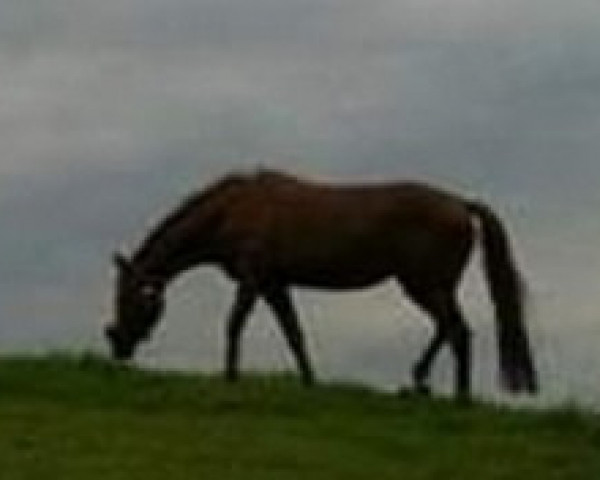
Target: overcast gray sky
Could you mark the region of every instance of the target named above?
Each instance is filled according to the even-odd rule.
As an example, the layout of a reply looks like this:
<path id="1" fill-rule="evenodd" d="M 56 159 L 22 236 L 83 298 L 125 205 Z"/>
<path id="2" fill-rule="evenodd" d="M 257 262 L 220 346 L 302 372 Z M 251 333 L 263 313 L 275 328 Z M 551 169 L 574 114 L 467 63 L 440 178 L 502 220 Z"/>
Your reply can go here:
<path id="1" fill-rule="evenodd" d="M 110 255 L 114 248 L 133 249 L 152 224 L 189 192 L 229 169 L 265 164 L 312 176 L 341 180 L 418 178 L 487 199 L 507 221 L 532 291 L 532 326 L 548 391 L 600 403 L 598 384 L 600 324 L 599 296 L 600 168 L 600 3 L 589 0 L 416 0 L 48 0 L 41 2 L 6 0 L 0 3 L 0 306 L 0 348 L 5 351 L 56 348 L 103 348 L 99 328 L 110 313 L 111 280 Z M 320 370 L 325 376 L 355 378 L 386 385 L 402 380 L 428 336 L 427 322 L 389 286 L 354 295 L 299 294 L 302 313 Z M 231 285 L 210 270 L 188 276 L 173 288 L 166 320 L 141 356 L 149 363 L 215 369 L 221 364 L 222 320 L 228 306 Z M 467 276 L 464 299 L 478 339 L 478 390 L 490 390 L 491 318 L 475 265 Z M 249 332 L 247 362 L 262 367 L 289 367 L 289 359 L 276 331 L 263 311 Z"/>

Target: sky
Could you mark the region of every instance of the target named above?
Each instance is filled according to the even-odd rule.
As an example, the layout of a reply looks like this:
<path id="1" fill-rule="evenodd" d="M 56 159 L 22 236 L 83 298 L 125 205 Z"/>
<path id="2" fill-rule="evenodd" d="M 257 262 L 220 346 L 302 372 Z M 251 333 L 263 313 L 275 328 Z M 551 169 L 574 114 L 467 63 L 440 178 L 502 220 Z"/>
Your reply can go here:
<path id="1" fill-rule="evenodd" d="M 505 219 L 530 290 L 530 323 L 547 398 L 600 404 L 598 381 L 600 325 L 599 295 L 600 173 L 600 4 L 591 0 L 418 0 L 50 0 L 34 2 L 7 0 L 0 3 L 0 250 L 0 352 L 58 349 L 106 351 L 100 329 L 111 316 L 113 271 L 110 261 L 113 250 L 133 251 L 150 228 L 185 196 L 232 169 L 251 169 L 260 164 L 330 181 L 386 181 L 418 179 L 488 201 Z M 427 319 L 391 285 L 344 295 L 295 292 L 318 371 L 326 378 L 347 378 L 387 387 L 403 380 L 431 332 Z M 232 286 L 215 270 L 201 269 L 177 282 L 170 291 L 168 312 L 151 343 L 140 352 L 141 363 L 214 371 L 221 367 L 223 319 L 231 301 Z M 476 337 L 476 390 L 486 394 L 495 390 L 493 324 L 476 257 L 466 275 L 462 297 Z M 244 362 L 252 368 L 291 368 L 289 356 L 268 312 L 260 308 L 247 334 Z M 451 359 L 443 355 L 437 366 L 435 385 L 448 389 Z"/>

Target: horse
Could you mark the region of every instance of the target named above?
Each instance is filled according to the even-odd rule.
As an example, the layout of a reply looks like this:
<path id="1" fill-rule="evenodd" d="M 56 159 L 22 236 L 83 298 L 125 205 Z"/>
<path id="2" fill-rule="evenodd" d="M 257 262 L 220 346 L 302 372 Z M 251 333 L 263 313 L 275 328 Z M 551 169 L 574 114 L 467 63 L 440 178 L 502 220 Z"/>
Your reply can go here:
<path id="1" fill-rule="evenodd" d="M 429 392 L 428 380 L 434 359 L 444 344 L 449 344 L 455 360 L 455 392 L 458 398 L 471 395 L 471 331 L 466 322 L 457 299 L 457 288 L 476 241 L 482 244 L 483 266 L 495 312 L 501 386 L 510 392 L 538 392 L 538 381 L 524 319 L 524 291 L 522 277 L 515 264 L 507 232 L 497 214 L 486 204 L 419 182 L 336 184 L 304 179 L 274 170 L 259 169 L 251 172 L 232 172 L 192 195 L 161 221 L 148 235 L 131 257 L 115 252 L 116 276 L 114 320 L 104 331 L 116 360 L 130 360 L 138 343 L 148 339 L 165 308 L 165 292 L 170 282 L 183 272 L 202 265 L 218 266 L 236 285 L 236 295 L 226 324 L 225 379 L 232 381 L 239 377 L 240 338 L 248 317 L 258 300 L 265 300 L 282 330 L 304 383 L 311 385 L 316 379 L 290 292 L 294 286 L 336 291 L 365 288 L 394 278 L 405 294 L 433 320 L 434 336 L 412 369 L 414 388 L 420 392 Z"/>

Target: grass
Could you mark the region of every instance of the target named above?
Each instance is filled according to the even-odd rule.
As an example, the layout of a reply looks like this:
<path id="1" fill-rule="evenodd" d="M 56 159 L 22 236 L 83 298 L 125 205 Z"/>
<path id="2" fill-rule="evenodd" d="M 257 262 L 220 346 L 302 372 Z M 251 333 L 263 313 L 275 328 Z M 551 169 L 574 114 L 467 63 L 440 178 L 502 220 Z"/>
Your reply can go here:
<path id="1" fill-rule="evenodd" d="M 570 407 L 543 412 L 511 409 L 482 404 L 459 405 L 447 400 L 399 398 L 351 385 L 328 385 L 306 390 L 293 375 L 251 376 L 235 385 L 226 385 L 220 378 L 194 374 L 164 373 L 121 368 L 93 355 L 51 355 L 42 357 L 0 358 L 0 480 L 18 480 L 46 478 L 87 480 L 154 479 L 276 480 L 299 479 L 461 479 L 512 480 L 540 478 L 562 480 L 600 478 L 600 417 Z"/>

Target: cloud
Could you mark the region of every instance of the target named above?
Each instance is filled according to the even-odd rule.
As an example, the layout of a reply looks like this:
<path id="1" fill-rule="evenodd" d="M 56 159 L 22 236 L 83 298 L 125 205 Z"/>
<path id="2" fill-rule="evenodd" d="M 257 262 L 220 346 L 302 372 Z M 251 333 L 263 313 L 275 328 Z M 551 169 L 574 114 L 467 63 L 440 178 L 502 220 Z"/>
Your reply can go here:
<path id="1" fill-rule="evenodd" d="M 5 159 L 1 167 L 5 172 L 65 168 L 75 165 L 139 165 L 155 151 L 187 143 L 210 145 L 206 153 L 219 157 L 297 156 L 319 152 L 325 157 L 356 151 L 356 142 L 379 150 L 384 143 L 394 149 L 418 143 L 453 152 L 473 144 L 497 143 L 533 131 L 556 131 L 568 125 L 573 130 L 595 118 L 596 43 L 585 28 L 575 31 L 569 19 L 582 9 L 494 1 L 360 2 L 327 1 L 276 2 L 269 0 L 246 2 L 137 1 L 77 2 L 56 0 L 44 6 L 12 1 L 3 4 L 4 63 L 8 72 L 2 91 Z M 470 163 L 492 163 L 498 160 L 478 159 Z M 568 19 L 556 22 L 559 11 Z"/>

